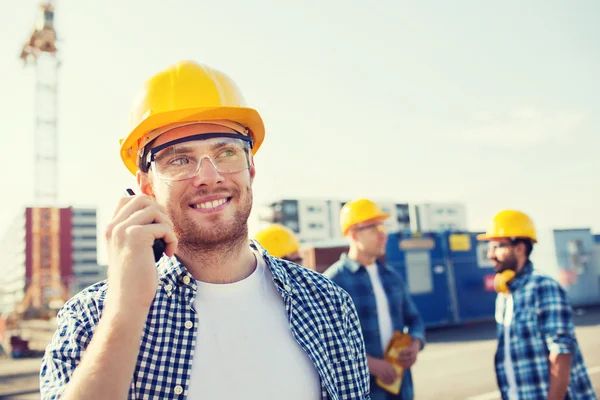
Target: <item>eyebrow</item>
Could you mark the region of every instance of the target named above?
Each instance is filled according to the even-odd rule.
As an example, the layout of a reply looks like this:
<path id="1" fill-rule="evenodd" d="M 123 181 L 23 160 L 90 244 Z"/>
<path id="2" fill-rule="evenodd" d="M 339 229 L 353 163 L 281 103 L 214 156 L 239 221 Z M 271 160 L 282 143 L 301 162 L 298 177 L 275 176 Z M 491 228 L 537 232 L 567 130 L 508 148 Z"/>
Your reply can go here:
<path id="1" fill-rule="evenodd" d="M 179 146 L 172 147 L 169 153 L 169 148 L 163 149 L 155 154 L 154 159 L 156 160 L 160 160 L 170 154 L 172 155 L 175 148 L 177 154 L 186 154 L 191 153 L 195 150 L 194 146 L 184 145 L 177 145 Z M 208 150 L 211 151 L 219 149 L 228 146 L 239 147 L 237 148 L 243 149 L 244 146 L 238 146 L 234 141 L 222 140 L 212 144 Z M 165 149 L 167 151 L 161 151 Z"/>
<path id="2" fill-rule="evenodd" d="M 174 155 L 172 151 L 167 151 L 169 150 L 167 147 L 166 151 L 159 151 L 156 155 L 155 153 L 154 159 L 157 161 L 161 160 L 170 155 Z M 177 147 L 177 154 L 181 154 L 188 153 L 192 152 L 193 147 L 189 146 L 184 146 L 180 147 Z"/>

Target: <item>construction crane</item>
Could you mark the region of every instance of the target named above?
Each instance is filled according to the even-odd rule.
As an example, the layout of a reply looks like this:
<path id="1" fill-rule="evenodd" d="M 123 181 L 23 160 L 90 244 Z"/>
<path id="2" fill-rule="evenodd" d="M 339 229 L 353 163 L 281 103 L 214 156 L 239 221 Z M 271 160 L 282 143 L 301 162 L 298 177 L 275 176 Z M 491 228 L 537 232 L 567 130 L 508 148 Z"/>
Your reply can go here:
<path id="1" fill-rule="evenodd" d="M 60 225 L 59 210 L 56 206 L 57 198 L 57 95 L 59 62 L 56 45 L 57 37 L 54 25 L 55 7 L 52 0 L 40 3 L 34 29 L 23 47 L 20 57 L 25 66 L 34 64 L 36 77 L 35 92 L 34 164 L 34 202 L 36 207 L 32 209 L 31 238 L 31 274 L 28 280 L 25 298 L 18 308 L 20 313 L 34 313 L 38 315 L 46 310 L 50 314 L 49 310 L 66 301 L 68 294 L 66 285 L 61 281 L 60 264 Z"/>
<path id="2" fill-rule="evenodd" d="M 54 9 L 53 0 L 40 3 L 34 28 L 29 38 L 24 45 L 20 57 L 25 65 L 34 65 L 36 75 L 34 148 L 35 152 L 34 179 L 34 200 L 37 205 L 46 206 L 55 205 L 57 198 L 57 94 L 59 61 L 57 55 L 56 42 L 57 38 L 54 26 Z"/>

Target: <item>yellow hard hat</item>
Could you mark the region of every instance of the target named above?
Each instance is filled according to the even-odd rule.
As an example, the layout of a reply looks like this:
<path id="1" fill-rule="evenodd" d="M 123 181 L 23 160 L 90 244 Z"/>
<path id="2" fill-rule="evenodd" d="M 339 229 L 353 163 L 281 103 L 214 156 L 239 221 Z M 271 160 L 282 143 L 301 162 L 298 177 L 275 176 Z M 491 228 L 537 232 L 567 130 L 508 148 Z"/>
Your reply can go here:
<path id="1" fill-rule="evenodd" d="M 507 239 L 524 238 L 530 239 L 535 243 L 537 243 L 537 239 L 535 227 L 529 216 L 522 212 L 514 210 L 502 210 L 494 217 L 486 233 L 477 236 L 477 239 L 481 241 L 486 241 L 505 238 Z"/>
<path id="2" fill-rule="evenodd" d="M 300 243 L 295 234 L 292 230 L 280 224 L 273 224 L 262 230 L 255 235 L 255 239 L 268 251 L 268 253 L 276 257 L 281 258 L 299 250 L 300 246 Z"/>
<path id="3" fill-rule="evenodd" d="M 190 61 L 181 61 L 150 77 L 146 82 L 141 92 L 135 100 L 130 115 L 130 133 L 125 139 L 121 139 L 120 155 L 128 170 L 136 175 L 138 151 L 159 134 L 152 135 L 152 131 L 170 124 L 199 121 L 222 120 L 232 121 L 244 126 L 253 140 L 252 154 L 255 154 L 263 142 L 265 130 L 262 118 L 256 110 L 246 107 L 246 101 L 241 91 L 232 79 L 224 73 L 205 65 Z"/>
<path id="4" fill-rule="evenodd" d="M 340 214 L 340 224 L 343 235 L 345 236 L 351 227 L 356 224 L 372 220 L 384 220 L 390 217 L 390 214 L 384 213 L 380 206 L 370 200 L 363 198 L 362 198 L 346 203 L 342 208 Z"/>

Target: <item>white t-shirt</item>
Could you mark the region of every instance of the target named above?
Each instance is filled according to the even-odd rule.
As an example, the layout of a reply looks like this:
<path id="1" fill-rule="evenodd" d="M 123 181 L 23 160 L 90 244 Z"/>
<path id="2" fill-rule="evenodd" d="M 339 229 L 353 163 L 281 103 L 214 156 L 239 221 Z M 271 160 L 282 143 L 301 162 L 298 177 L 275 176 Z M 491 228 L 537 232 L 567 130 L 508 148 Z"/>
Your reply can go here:
<path id="1" fill-rule="evenodd" d="M 294 338 L 289 327 L 284 300 L 275 287 L 270 271 L 261 256 L 256 253 L 257 268 L 247 279 L 229 284 L 211 284 L 197 281 L 198 290 L 194 305 L 198 316 L 199 325 L 192 368 L 188 399 L 277 399 L 304 400 L 321 398 L 320 378 L 311 360 Z"/>
<path id="2" fill-rule="evenodd" d="M 499 294 L 497 300 L 497 307 L 496 318 L 497 322 L 503 325 L 504 343 L 504 367 L 509 387 L 508 394 L 509 400 L 518 400 L 518 393 L 514 368 L 510 351 L 510 327 L 513 319 L 514 309 L 513 298 L 511 294 Z"/>
<path id="3" fill-rule="evenodd" d="M 382 284 L 378 272 L 376 264 L 372 264 L 366 267 L 366 269 L 369 274 L 375 296 L 377 308 L 377 312 L 382 349 L 384 351 L 393 335 L 393 329 L 388 301 Z"/>

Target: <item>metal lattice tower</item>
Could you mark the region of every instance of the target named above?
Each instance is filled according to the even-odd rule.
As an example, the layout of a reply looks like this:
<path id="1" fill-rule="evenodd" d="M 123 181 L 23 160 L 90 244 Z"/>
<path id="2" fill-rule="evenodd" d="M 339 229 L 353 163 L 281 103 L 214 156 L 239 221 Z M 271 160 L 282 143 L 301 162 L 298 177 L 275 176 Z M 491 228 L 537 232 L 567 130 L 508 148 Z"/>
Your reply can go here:
<path id="1" fill-rule="evenodd" d="M 31 252 L 31 277 L 27 285 L 25 297 L 19 311 L 25 313 L 33 310 L 42 313 L 50 307 L 51 302 L 58 299 L 66 300 L 68 294 L 65 286 L 61 283 L 60 262 L 60 210 L 56 207 L 58 179 L 57 174 L 58 155 L 57 136 L 57 94 L 59 61 L 57 56 L 56 35 L 54 24 L 54 5 L 52 0 L 48 0 L 40 3 L 35 25 L 30 37 L 23 47 L 20 57 L 26 65 L 34 65 L 36 79 L 35 92 L 34 169 L 34 202 L 37 207 L 32 208 L 31 215 L 32 247 Z"/>
<path id="2" fill-rule="evenodd" d="M 57 138 L 57 94 L 59 61 L 57 56 L 56 39 L 56 33 L 54 27 L 54 6 L 52 0 L 40 4 L 39 12 L 34 29 L 29 39 L 24 45 L 20 57 L 26 65 L 34 65 L 36 70 L 34 148 L 35 153 L 34 178 L 34 200 L 37 206 L 52 206 L 56 204 L 58 187 L 57 166 L 58 153 Z"/>

